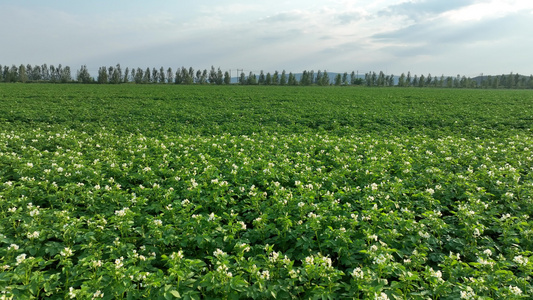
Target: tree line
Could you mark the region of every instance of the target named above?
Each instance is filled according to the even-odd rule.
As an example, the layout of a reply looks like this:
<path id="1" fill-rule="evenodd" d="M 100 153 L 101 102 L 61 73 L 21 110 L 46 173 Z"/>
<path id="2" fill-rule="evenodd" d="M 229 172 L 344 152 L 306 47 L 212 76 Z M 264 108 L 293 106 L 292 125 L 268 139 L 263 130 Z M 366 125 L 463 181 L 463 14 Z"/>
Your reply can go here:
<path id="1" fill-rule="evenodd" d="M 257 74 L 250 71 L 247 75 L 243 71 L 236 76 L 238 85 L 275 85 L 304 86 L 317 85 L 321 86 L 332 85 L 338 86 L 361 85 L 372 87 L 427 87 L 450 88 L 484 88 L 533 89 L 533 75 L 527 76 L 512 73 L 493 76 L 479 76 L 474 78 L 458 75 L 454 77 L 449 76 L 415 75 L 403 73 L 399 76 L 387 75 L 380 71 L 379 73 L 369 72 L 361 76 L 353 71 L 349 73 L 338 73 L 332 76 L 325 70 L 311 71 L 305 70 L 299 74 L 287 73 L 284 69 L 281 73 L 277 71 Z M 167 68 L 122 68 L 120 64 L 113 66 L 103 66 L 99 68 L 96 77 L 92 76 L 85 65 L 81 66 L 74 76 L 69 66 L 40 65 L 0 66 L 0 82 L 35 82 L 68 83 L 120 84 L 125 83 L 148 84 L 233 84 L 230 72 L 215 68 L 200 70 L 184 67 L 178 68 L 174 71 L 171 67 Z"/>

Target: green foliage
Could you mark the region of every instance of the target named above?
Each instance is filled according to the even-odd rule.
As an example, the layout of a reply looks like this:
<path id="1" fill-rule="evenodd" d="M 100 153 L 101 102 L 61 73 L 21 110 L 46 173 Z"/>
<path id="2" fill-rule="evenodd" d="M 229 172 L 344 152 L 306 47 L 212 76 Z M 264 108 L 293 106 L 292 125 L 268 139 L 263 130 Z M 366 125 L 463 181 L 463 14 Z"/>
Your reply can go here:
<path id="1" fill-rule="evenodd" d="M 527 76 L 512 73 L 495 76 L 480 76 L 473 78 L 457 75 L 457 77 L 432 77 L 429 73 L 427 78 L 422 75 L 416 75 L 411 83 L 411 74 L 399 76 L 396 84 L 394 75 L 386 75 L 381 71 L 377 74 L 373 72 L 366 73 L 364 79 L 360 78 L 353 70 L 348 81 L 348 73 L 337 74 L 333 79 L 335 85 L 362 85 L 382 87 L 390 86 L 411 87 L 456 88 L 533 89 L 533 75 Z M 117 64 L 116 66 L 100 67 L 98 73 L 96 81 L 89 73 L 86 66 L 77 71 L 76 80 L 79 83 L 119 84 L 131 81 L 135 83 L 202 84 L 231 84 L 231 73 L 227 71 L 223 72 L 219 67 L 216 71 L 213 65 L 208 73 L 208 69 L 194 71 L 192 67 L 178 69 L 174 75 L 170 67 L 165 71 L 164 67 L 143 70 L 139 68 L 132 68 L 131 73 L 127 67 L 123 74 L 121 66 Z M 53 65 L 32 66 L 28 63 L 27 67 L 23 65 L 10 67 L 0 65 L 0 82 L 37 82 L 70 83 L 72 79 L 70 66 L 61 67 L 61 63 L 56 69 Z M 237 82 L 242 85 L 301 85 L 305 86 L 314 85 L 322 86 L 332 84 L 327 72 L 319 70 L 315 76 L 314 71 L 304 70 L 300 76 L 300 81 L 296 80 L 296 75 L 287 75 L 283 70 L 281 75 L 277 72 L 264 74 L 262 70 L 258 77 L 251 71 L 247 78 L 242 69 Z"/>
<path id="2" fill-rule="evenodd" d="M 533 197 L 531 117 L 532 94 L 522 91 L 507 91 L 309 87 L 146 85 L 23 85 L 2 85 L 0 105 L 0 286 L 6 299 L 52 298 L 205 299 L 327 298 L 392 299 L 526 299 L 532 297 L 533 247 Z"/>

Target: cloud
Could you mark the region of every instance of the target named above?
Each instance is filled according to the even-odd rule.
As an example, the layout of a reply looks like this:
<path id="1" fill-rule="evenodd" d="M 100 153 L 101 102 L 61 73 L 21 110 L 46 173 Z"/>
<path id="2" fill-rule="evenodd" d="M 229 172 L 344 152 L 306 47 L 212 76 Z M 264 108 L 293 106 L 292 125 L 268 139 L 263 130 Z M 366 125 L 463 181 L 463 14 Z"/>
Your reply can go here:
<path id="1" fill-rule="evenodd" d="M 417 18 L 414 22 L 406 23 L 407 25 L 387 32 L 375 33 L 371 38 L 377 44 L 401 57 L 413 55 L 429 55 L 443 52 L 449 47 L 461 46 L 465 49 L 477 44 L 487 45 L 507 40 L 514 35 L 523 35 L 517 28 L 527 28 L 531 23 L 527 8 L 533 9 L 533 2 L 525 3 L 518 9 L 512 0 L 478 2 L 474 1 L 451 1 L 443 2 L 429 1 L 415 2 L 411 1 L 391 6 L 386 9 L 387 14 L 408 14 L 410 18 Z"/>
<path id="2" fill-rule="evenodd" d="M 379 12 L 379 14 L 384 16 L 399 15 L 407 17 L 414 20 L 418 20 L 429 15 L 437 15 L 449 11 L 458 9 L 475 3 L 475 0 L 448 0 L 444 1 L 440 0 L 426 0 L 424 1 L 410 1 L 392 5 Z"/>
<path id="3" fill-rule="evenodd" d="M 476 21 L 493 18 L 500 18 L 512 14 L 533 12 L 533 1 L 507 0 L 491 0 L 493 1 L 480 2 L 451 11 L 447 12 L 443 14 L 449 21 L 453 22 Z"/>
<path id="4" fill-rule="evenodd" d="M 446 14 L 385 33 L 373 34 L 372 39 L 377 46 L 376 53 L 389 53 L 393 58 L 389 63 L 404 67 L 398 69 L 428 69 L 432 66 L 440 66 L 440 70 L 433 68 L 433 72 L 440 73 L 456 74 L 466 69 L 483 71 L 490 73 L 488 69 L 499 70 L 491 73 L 506 72 L 510 68 L 526 74 L 531 71 L 524 68 L 523 64 L 519 63 L 518 57 L 525 58 L 524 53 L 533 47 L 533 38 L 524 38 L 522 30 L 531 26 L 531 17 L 528 11 L 512 13 L 502 17 L 458 22 L 451 22 Z"/>
<path id="5" fill-rule="evenodd" d="M 429 20 L 385 33 L 376 34 L 372 38 L 379 42 L 391 42 L 395 44 L 401 44 L 405 45 L 412 44 L 416 45 L 420 43 L 424 44 L 433 45 L 436 49 L 439 45 L 448 44 L 471 44 L 476 42 L 485 41 L 494 42 L 503 39 L 505 39 L 514 34 L 520 34 L 516 28 L 525 28 L 529 22 L 530 17 L 522 13 L 517 13 L 500 18 L 466 22 L 454 23 L 446 22 L 441 18 Z"/>
<path id="6" fill-rule="evenodd" d="M 338 25 L 347 25 L 359 21 L 363 19 L 363 15 L 360 12 L 354 11 L 350 12 L 346 12 L 340 13 L 335 16 Z"/>
<path id="7" fill-rule="evenodd" d="M 287 11 L 279 12 L 271 16 L 267 16 L 258 20 L 259 23 L 268 24 L 279 24 L 296 23 L 302 21 L 306 18 L 306 14 L 302 11 L 296 10 L 292 10 L 294 11 Z"/>
<path id="8" fill-rule="evenodd" d="M 249 13 L 253 12 L 264 11 L 264 5 L 259 4 L 243 3 L 225 3 L 222 5 L 202 5 L 199 10 L 202 16 L 203 15 L 240 15 Z"/>
<path id="9" fill-rule="evenodd" d="M 532 26 L 533 1 L 505 0 L 412 0 L 376 0 L 363 3 L 351 0 L 332 0 L 324 2 L 311 2 L 303 0 L 257 2 L 205 0 L 201 2 L 173 3 L 157 0 L 150 5 L 137 1 L 121 10 L 101 5 L 97 9 L 81 6 L 65 0 L 56 0 L 56 5 L 12 5 L 0 4 L 0 17 L 5 23 L 17 25 L 0 27 L 0 35 L 8 46 L 2 48 L 2 63 L 41 63 L 70 65 L 74 68 L 82 64 L 98 66 L 120 63 L 124 67 L 191 66 L 202 69 L 211 67 L 232 68 L 298 71 L 305 69 L 325 69 L 342 72 L 348 69 L 412 71 L 418 66 L 422 69 L 434 67 L 433 72 L 453 66 L 458 69 L 454 73 L 474 67 L 473 61 L 478 57 L 488 65 L 518 65 L 525 69 L 524 58 L 528 59 L 533 43 L 528 31 Z M 492 56 L 503 56 L 493 52 L 508 47 L 513 54 L 504 55 L 505 61 L 486 61 Z"/>

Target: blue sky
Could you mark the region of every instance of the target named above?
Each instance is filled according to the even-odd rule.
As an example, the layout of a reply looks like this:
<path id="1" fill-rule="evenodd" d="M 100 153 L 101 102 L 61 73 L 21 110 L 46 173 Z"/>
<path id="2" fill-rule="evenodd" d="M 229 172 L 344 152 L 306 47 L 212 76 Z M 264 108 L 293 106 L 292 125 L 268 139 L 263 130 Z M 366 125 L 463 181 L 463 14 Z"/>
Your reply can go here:
<path id="1" fill-rule="evenodd" d="M 212 65 L 225 70 L 242 69 L 255 72 L 326 70 L 331 72 L 380 71 L 396 75 L 409 71 L 414 74 L 451 75 L 506 74 L 510 72 L 526 74 L 533 74 L 533 0 L 404 0 L 264 1 L 229 1 L 114 0 L 70 1 L 62 0 L 1 0 L 0 5 L 0 35 L 2 42 L 0 49 L 0 64 L 59 64 L 68 65 L 75 70 L 85 63 L 93 74 L 99 67 L 120 64 L 124 67 L 192 67 L 196 69 L 209 69 Z"/>

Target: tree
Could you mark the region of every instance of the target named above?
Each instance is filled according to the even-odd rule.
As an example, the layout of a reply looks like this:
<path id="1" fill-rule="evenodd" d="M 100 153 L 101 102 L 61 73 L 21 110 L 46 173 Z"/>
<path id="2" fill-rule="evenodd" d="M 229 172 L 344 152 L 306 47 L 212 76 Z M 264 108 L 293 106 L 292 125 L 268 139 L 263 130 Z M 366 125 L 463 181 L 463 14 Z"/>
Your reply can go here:
<path id="1" fill-rule="evenodd" d="M 247 83 L 244 72 L 241 72 L 239 79 L 239 84 L 243 85 L 247 84 Z"/>
<path id="2" fill-rule="evenodd" d="M 159 83 L 166 83 L 166 76 L 165 76 L 166 74 L 164 69 L 161 65 L 159 72 L 159 76 L 158 80 L 159 78 Z"/>
<path id="3" fill-rule="evenodd" d="M 335 77 L 334 82 L 335 86 L 340 86 L 342 83 L 342 76 L 339 72 Z"/>
<path id="4" fill-rule="evenodd" d="M 134 81 L 138 84 L 143 83 L 145 76 L 144 77 L 144 72 L 141 68 L 137 68 L 137 71 L 135 72 Z"/>
<path id="5" fill-rule="evenodd" d="M 29 64 L 27 64 L 26 67 L 26 72 L 28 80 L 28 81 L 32 81 L 34 80 L 33 77 L 33 67 Z"/>
<path id="6" fill-rule="evenodd" d="M 281 84 L 280 83 L 280 79 L 278 71 L 277 70 L 273 73 L 272 78 L 272 84 L 277 85 Z"/>
<path id="7" fill-rule="evenodd" d="M 270 73 L 268 72 L 265 78 L 265 80 L 264 84 L 267 85 L 272 85 L 272 77 Z"/>
<path id="8" fill-rule="evenodd" d="M 143 83 L 150 83 L 151 81 L 151 75 L 149 67 L 148 66 L 144 72 L 142 80 Z"/>
<path id="9" fill-rule="evenodd" d="M 500 84 L 500 78 L 501 77 L 497 76 L 496 77 L 493 81 L 492 87 L 496 89 L 499 88 Z"/>
<path id="10" fill-rule="evenodd" d="M 456 88 L 460 88 L 460 83 L 461 77 L 460 79 L 460 74 L 456 74 L 458 75 L 454 78 L 453 79 L 453 87 Z"/>
<path id="11" fill-rule="evenodd" d="M 153 83 L 157 83 L 159 80 L 159 74 L 158 70 L 154 67 L 152 69 L 152 81 Z"/>
<path id="12" fill-rule="evenodd" d="M 178 69 L 175 74 L 174 79 L 174 83 L 179 84 L 183 83 L 182 71 L 178 68 Z"/>
<path id="13" fill-rule="evenodd" d="M 10 75 L 10 82 L 15 82 L 19 81 L 19 68 L 14 65 L 13 64 L 9 71 Z"/>
<path id="14" fill-rule="evenodd" d="M 44 64 L 41 66 L 42 70 L 42 80 L 45 81 L 49 81 L 50 79 L 49 66 L 48 68 L 47 64 Z"/>
<path id="15" fill-rule="evenodd" d="M 208 73 L 206 69 L 204 69 L 201 74 L 200 81 L 201 84 L 206 84 L 207 82 L 208 77 Z"/>
<path id="16" fill-rule="evenodd" d="M 77 72 L 76 78 L 79 83 L 90 83 L 92 82 L 92 78 L 89 73 L 87 69 L 86 65 L 83 65 Z"/>
<path id="17" fill-rule="evenodd" d="M 453 86 L 453 78 L 451 77 L 447 77 L 446 80 L 446 87 L 448 88 L 452 88 Z"/>
<path id="18" fill-rule="evenodd" d="M 195 78 L 195 82 L 197 83 L 201 83 L 202 72 L 201 70 L 197 70 L 196 73 Z"/>
<path id="19" fill-rule="evenodd" d="M 423 75 L 421 75 L 419 79 L 418 85 L 420 86 L 418 87 L 424 87 L 425 85 L 425 76 Z"/>
<path id="20" fill-rule="evenodd" d="M 400 87 L 404 87 L 406 83 L 405 79 L 406 81 L 405 75 L 406 74 L 402 73 L 399 78 L 398 82 L 398 86 Z"/>
<path id="21" fill-rule="evenodd" d="M 114 84 L 118 84 L 122 82 L 122 72 L 119 65 L 118 64 L 116 68 L 110 67 L 110 69 L 111 75 L 109 79 L 110 83 Z"/>
<path id="22" fill-rule="evenodd" d="M 119 83 L 123 82 L 123 72 L 120 64 L 117 64 L 115 68 L 114 76 L 113 80 Z M 115 73 L 116 71 L 116 75 Z"/>
<path id="23" fill-rule="evenodd" d="M 175 82 L 178 84 L 191 84 L 193 79 L 190 75 L 189 70 L 182 66 L 180 75 L 176 74 Z"/>
<path id="24" fill-rule="evenodd" d="M 208 80 L 210 84 L 215 84 L 217 81 L 217 74 L 215 69 L 214 66 L 211 66 L 211 71 L 210 69 Z"/>
<path id="25" fill-rule="evenodd" d="M 11 68 L 5 67 L 7 69 L 4 76 L 6 82 L 16 82 L 18 79 L 18 68 L 14 65 L 12 65 Z"/>
<path id="26" fill-rule="evenodd" d="M 510 77 L 511 81 L 511 86 L 510 84 L 509 88 L 516 88 L 519 82 L 519 75 L 520 74 L 516 73 L 513 78 L 513 75 L 511 71 Z"/>
<path id="27" fill-rule="evenodd" d="M 356 78 L 353 80 L 353 84 L 356 85 L 363 85 L 364 83 L 364 79 L 362 78 Z"/>
<path id="28" fill-rule="evenodd" d="M 167 83 L 172 83 L 174 80 L 174 75 L 173 71 L 171 67 L 170 66 L 167 70 L 167 76 L 166 74 Z"/>
<path id="29" fill-rule="evenodd" d="M 252 72 L 251 70 L 249 73 L 249 75 L 247 79 L 247 83 L 250 85 L 254 85 L 258 84 L 257 80 L 257 76 L 253 73 Z"/>
<path id="30" fill-rule="evenodd" d="M 71 70 L 69 66 L 65 66 L 62 73 L 60 75 L 60 81 L 63 83 L 67 83 L 71 81 L 72 81 Z"/>
<path id="31" fill-rule="evenodd" d="M 188 76 L 188 70 L 184 67 L 182 65 L 181 69 L 178 68 L 177 72 L 176 70 L 175 78 L 174 82 L 177 84 L 185 84 L 185 81 Z"/>
<path id="32" fill-rule="evenodd" d="M 109 67 L 108 68 L 108 79 L 110 83 L 114 83 L 113 80 L 113 76 L 114 68 L 115 67 L 111 66 Z"/>
<path id="33" fill-rule="evenodd" d="M 52 71 L 52 69 L 55 71 L 51 72 L 51 75 L 53 82 L 60 82 L 61 78 L 61 75 L 63 71 L 63 69 L 61 64 L 59 64 L 58 67 L 54 68 L 51 68 Z"/>
<path id="34" fill-rule="evenodd" d="M 231 77 L 228 71 L 227 70 L 224 74 L 224 84 L 229 85 L 231 84 Z"/>
<path id="35" fill-rule="evenodd" d="M 305 70 L 302 75 L 300 79 L 300 85 L 308 86 L 316 82 L 316 77 L 315 79 L 314 71 L 309 71 Z M 321 71 L 318 71 L 318 73 L 317 77 L 322 77 Z"/>
<path id="36" fill-rule="evenodd" d="M 108 83 L 108 74 L 107 69 L 105 66 L 101 66 L 103 67 L 100 67 L 98 72 L 97 81 L 99 84 L 103 84 Z"/>
<path id="37" fill-rule="evenodd" d="M 41 66 L 37 65 L 33 67 L 32 72 L 32 80 L 34 81 L 38 81 L 42 80 L 42 73 Z"/>
<path id="38" fill-rule="evenodd" d="M 517 79 L 515 88 L 522 89 L 525 87 L 526 83 L 526 77 L 524 76 L 518 75 L 517 73 L 518 77 L 518 81 Z M 472 80 L 475 82 L 476 82 L 477 85 L 477 81 Z"/>
<path id="39" fill-rule="evenodd" d="M 183 83 L 189 85 L 194 83 L 194 70 L 191 66 L 187 72 L 187 70 L 186 68 L 182 68 Z"/>
<path id="40" fill-rule="evenodd" d="M 316 76 L 315 80 L 312 83 L 319 85 L 322 85 L 323 79 L 323 74 L 321 70 L 318 70 Z"/>
<path id="41" fill-rule="evenodd" d="M 281 75 L 279 84 L 283 86 L 287 84 L 287 78 L 285 70 L 283 70 Z"/>
<path id="42" fill-rule="evenodd" d="M 28 77 L 26 71 L 26 67 L 22 64 L 21 64 L 18 69 L 18 81 L 24 83 L 28 81 Z"/>
<path id="43" fill-rule="evenodd" d="M 9 77 L 8 79 L 9 73 L 9 68 L 8 66 L 4 66 L 2 70 L 2 81 L 7 82 L 9 81 Z"/>
<path id="44" fill-rule="evenodd" d="M 484 88 L 490 88 L 492 85 L 492 77 L 490 74 L 487 79 L 488 80 L 483 80 L 482 83 Z"/>
<path id="45" fill-rule="evenodd" d="M 223 78 L 224 76 L 222 71 L 219 66 L 219 68 L 217 70 L 216 84 L 218 85 L 222 85 L 224 82 L 224 78 Z"/>
<path id="46" fill-rule="evenodd" d="M 56 78 L 56 69 L 54 65 L 50 65 L 49 69 L 50 71 L 49 81 L 53 83 L 55 83 L 57 81 Z M 107 70 L 106 72 L 106 77 L 107 75 Z"/>
<path id="47" fill-rule="evenodd" d="M 468 85 L 466 76 L 463 75 L 460 80 L 460 87 L 462 88 L 466 88 Z"/>
<path id="48" fill-rule="evenodd" d="M 377 80 L 377 86 L 385 86 L 385 74 L 381 71 L 380 70 Z"/>
<path id="49" fill-rule="evenodd" d="M 324 85 L 329 85 L 330 83 L 330 78 L 327 71 L 325 70 L 324 69 L 322 80 L 322 84 L 320 85 L 326 86 Z"/>
<path id="50" fill-rule="evenodd" d="M 193 84 L 194 82 L 194 69 L 191 67 L 190 67 L 188 72 L 185 72 L 184 77 L 183 77 L 184 79 L 183 83 L 188 84 Z M 185 68 L 184 72 L 186 70 Z"/>
<path id="51" fill-rule="evenodd" d="M 409 70 L 406 78 L 406 85 L 409 86 L 411 85 L 411 74 Z"/>
<path id="52" fill-rule="evenodd" d="M 209 77 L 208 79 L 209 83 L 214 84 L 221 85 L 223 82 L 223 74 L 219 67 L 218 70 L 215 71 L 215 69 L 212 65 L 210 72 L 209 73 Z"/>
<path id="53" fill-rule="evenodd" d="M 346 71 L 344 74 L 343 72 L 342 79 L 342 84 L 344 85 L 348 85 L 348 74 Z"/>
<path id="54" fill-rule="evenodd" d="M 265 84 L 265 75 L 262 69 L 260 72 L 260 74 L 258 80 L 258 84 L 262 85 Z"/>
<path id="55" fill-rule="evenodd" d="M 126 67 L 123 78 L 123 82 L 126 83 L 129 81 L 129 67 Z"/>
<path id="56" fill-rule="evenodd" d="M 300 79 L 300 85 L 308 85 L 310 84 L 309 77 L 307 70 L 304 70 Z"/>
<path id="57" fill-rule="evenodd" d="M 288 76 L 288 85 L 293 86 L 297 85 L 299 84 L 295 76 L 291 71 Z"/>

